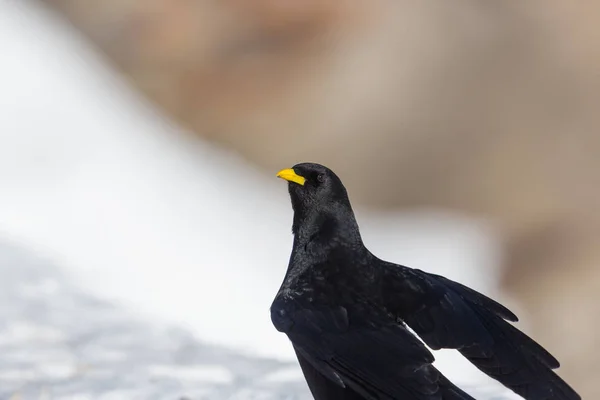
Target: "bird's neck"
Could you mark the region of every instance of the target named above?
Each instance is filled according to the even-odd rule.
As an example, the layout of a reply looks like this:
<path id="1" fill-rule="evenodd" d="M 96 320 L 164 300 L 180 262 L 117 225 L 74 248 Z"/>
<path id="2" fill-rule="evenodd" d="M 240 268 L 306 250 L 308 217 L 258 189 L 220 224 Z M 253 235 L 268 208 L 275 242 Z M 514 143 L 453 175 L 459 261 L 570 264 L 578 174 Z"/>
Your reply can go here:
<path id="1" fill-rule="evenodd" d="M 350 206 L 342 205 L 332 205 L 325 209 L 320 209 L 310 210 L 303 213 L 295 212 L 292 230 L 295 237 L 295 241 L 297 245 L 306 245 L 310 242 L 317 240 L 324 243 L 353 245 L 362 243 L 362 241 L 357 223 L 353 212 Z"/>

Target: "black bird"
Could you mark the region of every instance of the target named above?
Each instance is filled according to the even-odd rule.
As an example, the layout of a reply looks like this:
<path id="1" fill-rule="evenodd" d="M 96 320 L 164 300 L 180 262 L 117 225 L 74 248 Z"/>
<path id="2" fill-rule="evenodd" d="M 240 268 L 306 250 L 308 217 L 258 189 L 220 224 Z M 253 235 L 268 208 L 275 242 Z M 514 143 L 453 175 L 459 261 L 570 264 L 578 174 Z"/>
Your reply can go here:
<path id="1" fill-rule="evenodd" d="M 552 371 L 560 364 L 550 353 L 507 321 L 517 321 L 516 315 L 497 302 L 461 284 L 441 276 L 380 260 L 364 246 L 346 190 L 341 181 L 331 170 L 319 164 L 303 163 L 278 172 L 278 177 L 287 180 L 294 214 L 292 229 L 294 236 L 293 248 L 285 277 L 271 307 L 271 318 L 276 329 L 286 334 L 291 341 L 312 394 L 316 400 L 464 400 L 473 398 L 453 384 L 431 365 L 434 359 L 430 351 L 408 330 L 407 325 L 432 349 L 455 348 L 480 370 L 528 400 L 581 400 L 580 396 Z"/>

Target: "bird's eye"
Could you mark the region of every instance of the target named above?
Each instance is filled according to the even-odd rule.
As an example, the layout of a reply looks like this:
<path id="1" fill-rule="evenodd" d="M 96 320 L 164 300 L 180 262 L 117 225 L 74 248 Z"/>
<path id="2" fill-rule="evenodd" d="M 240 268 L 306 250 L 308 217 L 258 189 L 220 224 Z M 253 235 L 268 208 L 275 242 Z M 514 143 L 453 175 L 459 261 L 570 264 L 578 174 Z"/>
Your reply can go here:
<path id="1" fill-rule="evenodd" d="M 319 183 L 323 183 L 325 180 L 325 175 L 321 173 L 317 175 L 317 180 Z"/>

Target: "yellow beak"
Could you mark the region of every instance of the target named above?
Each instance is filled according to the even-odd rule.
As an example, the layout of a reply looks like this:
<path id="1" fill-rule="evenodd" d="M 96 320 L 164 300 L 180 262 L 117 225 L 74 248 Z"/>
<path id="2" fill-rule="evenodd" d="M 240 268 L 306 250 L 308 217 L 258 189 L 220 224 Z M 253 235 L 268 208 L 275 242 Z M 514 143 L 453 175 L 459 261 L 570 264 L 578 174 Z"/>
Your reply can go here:
<path id="1" fill-rule="evenodd" d="M 296 174 L 294 170 L 290 168 L 291 169 L 284 169 L 280 171 L 277 173 L 277 177 L 284 179 L 288 181 L 296 183 L 300 185 L 304 185 L 306 179 L 300 175 Z"/>

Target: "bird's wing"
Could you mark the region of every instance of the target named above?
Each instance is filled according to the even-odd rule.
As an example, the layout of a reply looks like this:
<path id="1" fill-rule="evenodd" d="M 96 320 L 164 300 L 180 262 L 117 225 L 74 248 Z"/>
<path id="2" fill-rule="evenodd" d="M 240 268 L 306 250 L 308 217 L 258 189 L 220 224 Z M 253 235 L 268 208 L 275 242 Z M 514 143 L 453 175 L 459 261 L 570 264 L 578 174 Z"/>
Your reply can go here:
<path id="1" fill-rule="evenodd" d="M 386 272 L 383 282 L 384 297 L 387 309 L 406 323 L 433 349 L 448 348 L 457 349 L 478 368 L 488 375 L 528 400 L 581 400 L 580 396 L 551 370 L 559 368 L 559 362 L 541 346 L 507 321 L 517 322 L 515 314 L 497 302 L 470 288 L 441 276 L 401 266 L 385 264 Z"/>
<path id="2" fill-rule="evenodd" d="M 421 342 L 402 325 L 396 324 L 390 316 L 372 308 L 365 307 L 348 309 L 338 306 L 316 308 L 296 301 L 275 301 L 271 308 L 273 322 L 277 329 L 286 333 L 292 342 L 313 393 L 342 392 L 334 389 L 331 385 L 357 392 L 363 399 L 382 400 L 404 399 L 409 400 L 474 400 L 445 379 L 431 364 L 434 359 L 432 355 Z M 317 379 L 308 379 L 318 372 Z"/>
<path id="3" fill-rule="evenodd" d="M 347 387 L 341 385 L 337 382 L 327 377 L 314 368 L 310 362 L 297 350 L 295 349 L 296 354 L 302 371 L 312 394 L 315 400 L 329 400 L 333 399 L 338 400 L 364 400 L 363 396 Z"/>

